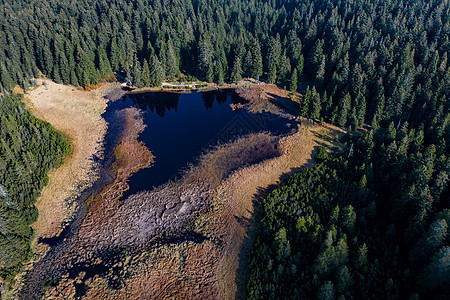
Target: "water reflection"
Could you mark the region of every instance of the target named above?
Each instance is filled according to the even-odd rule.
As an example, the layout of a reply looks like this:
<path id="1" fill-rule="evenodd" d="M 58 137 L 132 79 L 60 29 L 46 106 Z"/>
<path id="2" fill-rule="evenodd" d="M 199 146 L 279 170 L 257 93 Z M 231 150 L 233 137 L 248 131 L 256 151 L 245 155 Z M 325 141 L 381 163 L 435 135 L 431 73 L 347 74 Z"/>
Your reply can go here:
<path id="1" fill-rule="evenodd" d="M 146 128 L 140 138 L 156 157 L 154 165 L 150 168 L 141 170 L 130 178 L 129 182 L 130 188 L 125 196 L 160 185 L 175 177 L 189 163 L 194 162 L 196 157 L 206 148 L 210 145 L 227 142 L 235 137 L 255 132 L 268 131 L 277 134 L 281 134 L 289 132 L 294 128 L 293 121 L 267 113 L 259 114 L 250 114 L 245 110 L 233 111 L 229 105 L 233 103 L 244 103 L 233 91 L 213 91 L 211 92 L 174 93 L 164 92 L 155 92 L 127 95 L 120 101 L 109 103 L 105 117 L 110 124 L 115 121 L 107 116 L 114 116 L 114 111 L 133 106 L 142 109 L 144 113 L 143 117 Z"/>

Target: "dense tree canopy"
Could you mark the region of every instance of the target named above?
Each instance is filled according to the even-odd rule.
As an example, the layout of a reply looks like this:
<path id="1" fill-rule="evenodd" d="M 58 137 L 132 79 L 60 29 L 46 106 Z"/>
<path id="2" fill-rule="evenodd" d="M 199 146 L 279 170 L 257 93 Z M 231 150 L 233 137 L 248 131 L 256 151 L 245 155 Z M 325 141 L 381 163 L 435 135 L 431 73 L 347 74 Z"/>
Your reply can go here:
<path id="1" fill-rule="evenodd" d="M 321 96 L 326 90 L 328 109 L 310 106 L 304 113 L 313 116 L 321 116 L 338 124 L 356 126 L 366 123 L 376 127 L 389 124 L 391 120 L 402 123 L 407 121 L 414 126 L 426 119 L 432 127 L 444 123 L 449 108 L 450 78 L 448 54 L 450 48 L 449 1 L 372 0 L 366 1 L 297 0 L 275 1 L 259 0 L 243 1 L 237 0 L 217 1 L 167 0 L 108 1 L 100 0 L 78 1 L 32 1 L 5 0 L 0 6 L 0 88 L 10 91 L 16 83 L 27 88 L 30 79 L 41 72 L 54 80 L 84 86 L 95 83 L 112 72 L 122 72 L 138 86 L 157 85 L 165 78 L 175 78 L 182 72 L 210 81 L 220 82 L 237 80 L 249 76 L 280 84 L 294 90 L 299 83 L 301 92 L 314 85 Z"/>
<path id="2" fill-rule="evenodd" d="M 29 225 L 37 219 L 37 210 L 34 204 L 42 188 L 48 181 L 47 173 L 69 149 L 69 145 L 64 141 L 59 133 L 55 132 L 49 124 L 32 116 L 25 108 L 21 100 L 21 96 L 15 95 L 0 98 L 0 226 L 0 276 L 5 279 L 8 275 L 13 274 L 21 267 L 21 263 L 30 255 L 30 242 L 32 235 L 32 230 Z"/>
<path id="3" fill-rule="evenodd" d="M 344 153 L 328 157 L 322 148 L 319 152 L 317 166 L 295 175 L 262 202 L 261 226 L 251 259 L 248 292 L 250 298 L 298 297 L 332 299 L 336 297 L 386 298 L 448 293 L 449 263 L 449 189 L 449 127 L 450 67 L 448 60 L 450 29 L 450 2 L 446 0 L 417 1 L 411 0 L 248 0 L 130 0 L 41 1 L 35 0 L 2 0 L 0 6 L 0 93 L 4 95 L 18 85 L 27 88 L 32 78 L 43 74 L 56 81 L 86 87 L 115 72 L 139 86 L 160 85 L 162 81 L 177 78 L 182 73 L 219 84 L 251 77 L 302 92 L 299 114 L 354 129 L 364 126 L 371 131 L 352 137 Z M 0 245 L 3 250 L 0 265 L 4 268 L 11 268 L 26 255 L 31 232 L 28 225 L 36 216 L 33 201 L 45 181 L 45 173 L 68 148 L 48 126 L 31 117 L 12 95 L 0 101 L 0 184 L 1 208 Z M 32 141 L 25 146 L 22 141 L 27 138 Z M 18 220 L 15 228 L 8 220 Z"/>
<path id="4" fill-rule="evenodd" d="M 323 148 L 319 149 L 316 159 L 318 163 L 314 168 L 301 170 L 268 195 L 261 203 L 260 228 L 249 260 L 250 272 L 247 292 L 250 299 L 331 299 L 340 298 L 375 299 L 408 298 L 417 294 L 422 298 L 448 295 L 450 279 L 448 223 L 450 219 L 450 192 L 448 188 L 450 161 L 443 148 L 423 140 L 423 130 L 410 130 L 404 126 L 397 131 L 394 127 L 351 137 L 346 141 L 347 147 L 342 153 L 329 156 Z"/>

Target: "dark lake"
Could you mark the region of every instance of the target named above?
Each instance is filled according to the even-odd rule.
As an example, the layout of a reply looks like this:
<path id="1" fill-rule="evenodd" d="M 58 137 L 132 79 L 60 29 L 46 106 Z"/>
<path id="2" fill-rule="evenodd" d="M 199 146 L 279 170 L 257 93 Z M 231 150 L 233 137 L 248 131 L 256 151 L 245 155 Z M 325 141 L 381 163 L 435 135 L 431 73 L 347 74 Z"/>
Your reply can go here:
<path id="1" fill-rule="evenodd" d="M 130 94 L 115 102 L 110 102 L 104 116 L 110 127 L 107 137 L 107 147 L 113 131 L 114 112 L 127 107 L 135 107 L 142 110 L 144 122 L 147 126 L 141 134 L 140 138 L 155 156 L 155 161 L 152 167 L 141 170 L 133 175 L 129 181 L 130 188 L 124 197 L 140 191 L 147 190 L 176 178 L 189 163 L 195 163 L 196 158 L 209 147 L 218 143 L 223 143 L 239 136 L 254 132 L 269 131 L 275 134 L 284 134 L 292 131 L 295 126 L 294 121 L 268 113 L 252 114 L 245 110 L 233 111 L 230 107 L 231 103 L 244 103 L 233 91 L 212 91 L 210 92 L 174 93 L 162 92 L 153 92 L 137 94 Z"/>

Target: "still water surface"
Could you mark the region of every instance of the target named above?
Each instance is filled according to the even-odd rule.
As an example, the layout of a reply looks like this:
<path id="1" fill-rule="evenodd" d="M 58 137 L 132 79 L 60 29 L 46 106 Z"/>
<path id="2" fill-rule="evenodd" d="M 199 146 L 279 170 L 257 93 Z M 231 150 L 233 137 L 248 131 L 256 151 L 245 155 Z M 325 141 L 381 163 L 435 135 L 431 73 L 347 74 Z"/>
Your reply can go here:
<path id="1" fill-rule="evenodd" d="M 114 111 L 129 107 L 135 107 L 142 110 L 144 123 L 147 127 L 141 134 L 139 139 L 145 143 L 155 157 L 155 161 L 152 167 L 141 170 L 133 175 L 129 181 L 130 190 L 123 196 L 128 196 L 137 192 L 150 189 L 177 177 L 180 173 L 189 163 L 193 163 L 198 156 L 210 146 L 226 142 L 241 135 L 263 131 L 269 131 L 275 134 L 282 134 L 290 132 L 294 126 L 294 121 L 268 113 L 252 114 L 245 110 L 233 111 L 230 107 L 231 103 L 244 103 L 233 91 L 214 91 L 210 92 L 175 93 L 153 92 L 127 95 L 115 102 L 110 102 L 104 116 L 109 123 L 113 122 Z"/>

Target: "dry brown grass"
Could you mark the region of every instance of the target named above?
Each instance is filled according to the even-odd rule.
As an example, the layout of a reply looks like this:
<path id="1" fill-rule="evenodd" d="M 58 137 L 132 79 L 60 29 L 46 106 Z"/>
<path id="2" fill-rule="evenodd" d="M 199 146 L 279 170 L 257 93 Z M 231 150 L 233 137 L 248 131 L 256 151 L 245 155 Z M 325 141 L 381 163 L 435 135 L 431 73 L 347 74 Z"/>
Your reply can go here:
<path id="1" fill-rule="evenodd" d="M 218 272 L 218 277 L 221 299 L 243 298 L 245 294 L 245 282 L 247 274 L 247 255 L 253 241 L 253 225 L 254 203 L 265 189 L 277 183 L 282 179 L 295 172 L 302 167 L 309 167 L 314 164 L 313 157 L 318 145 L 333 146 L 335 135 L 342 135 L 344 131 L 332 125 L 324 124 L 322 126 L 316 125 L 304 125 L 300 127 L 297 133 L 283 138 L 279 143 L 279 148 L 282 154 L 278 157 L 238 170 L 223 182 L 222 186 L 226 193 L 224 197 L 226 201 L 224 210 L 228 216 L 223 219 L 228 223 L 224 226 L 229 228 L 225 238 L 226 244 L 223 257 Z M 262 107 L 273 97 L 286 97 L 286 93 L 273 85 L 266 85 L 255 92 L 246 93 L 257 99 L 254 105 Z"/>
<path id="2" fill-rule="evenodd" d="M 139 148 L 136 138 L 139 131 L 124 133 L 116 149 L 116 162 L 114 166 L 118 178 L 123 178 L 105 189 L 93 203 L 79 231 L 73 239 L 67 241 L 64 250 L 42 270 L 56 264 L 65 265 L 69 268 L 77 263 L 93 263 L 101 250 L 117 247 L 127 247 L 134 253 L 123 258 L 115 268 L 122 281 L 122 286 L 113 290 L 107 282 L 111 278 L 98 276 L 83 281 L 87 288 L 86 299 L 141 299 L 145 298 L 168 299 L 226 299 L 241 298 L 244 294 L 244 282 L 247 272 L 246 257 L 252 243 L 254 203 L 260 192 L 299 168 L 312 165 L 315 147 L 321 144 L 331 144 L 338 129 L 325 124 L 300 127 L 297 133 L 281 138 L 264 133 L 248 136 L 218 147 L 200 158 L 198 165 L 188 170 L 180 180 L 149 192 L 140 193 L 125 199 L 117 206 L 117 201 L 105 202 L 104 196 L 117 200 L 114 193 L 126 187 L 126 179 L 132 171 L 145 165 L 145 160 L 140 160 L 141 155 L 130 160 Z M 73 280 L 66 277 L 56 287 L 46 289 L 44 298 L 62 299 L 73 296 L 75 281 L 83 282 L 80 278 Z M 188 230 L 199 234 L 205 239 L 198 241 L 183 240 L 169 243 L 153 241 L 161 234 L 183 236 Z M 136 124 L 142 121 L 133 112 L 127 112 L 124 119 Z M 271 97 L 279 97 L 279 90 L 270 91 Z M 266 97 L 259 104 L 266 105 L 270 98 Z M 142 128 L 138 126 L 124 126 L 128 128 Z"/>
<path id="3" fill-rule="evenodd" d="M 169 189 L 180 189 L 176 194 L 184 192 L 187 184 L 195 186 L 196 182 L 208 182 L 210 197 L 208 209 L 196 217 L 190 228 L 194 231 L 203 235 L 207 239 L 201 242 L 191 242 L 185 241 L 180 243 L 156 245 L 133 256 L 130 264 L 123 268 L 123 273 L 128 275 L 121 288 L 114 290 L 108 287 L 107 280 L 99 277 L 88 283 L 89 289 L 86 299 L 104 299 L 109 298 L 132 299 L 152 298 L 161 299 L 225 299 L 242 298 L 244 292 L 242 284 L 246 275 L 246 255 L 252 243 L 252 233 L 253 203 L 260 190 L 278 182 L 280 178 L 294 172 L 300 167 L 313 165 L 312 157 L 315 147 L 321 144 L 329 144 L 337 130 L 316 125 L 301 127 L 297 133 L 280 139 L 266 134 L 253 135 L 219 147 L 203 156 L 197 166 L 187 172 L 182 180 L 159 190 L 162 203 L 180 196 L 170 194 Z M 143 203 L 155 203 L 149 198 L 142 202 L 140 198 L 148 196 L 153 193 L 132 196 L 132 201 L 126 200 L 118 213 L 127 224 L 135 222 L 136 214 L 131 208 L 126 209 L 129 201 L 132 206 L 139 207 L 138 219 L 144 216 L 142 212 L 149 209 Z M 256 164 L 240 168 L 250 156 L 271 157 Z M 265 145 L 258 150 L 253 146 Z M 126 221 L 127 215 L 135 216 Z M 235 172 L 229 172 L 237 167 Z M 274 148 L 274 143 L 279 145 Z M 128 240 L 133 238 L 129 235 Z"/>
<path id="4" fill-rule="evenodd" d="M 272 84 L 262 84 L 258 85 L 251 85 L 243 87 L 238 87 L 235 92 L 242 98 L 250 102 L 247 106 L 248 110 L 254 113 L 259 113 L 265 111 L 267 111 L 281 116 L 288 117 L 292 116 L 288 113 L 295 114 L 298 110 L 298 105 L 300 94 L 296 92 L 290 92 L 283 90 Z"/>
<path id="5" fill-rule="evenodd" d="M 223 258 L 220 264 L 218 278 L 219 278 L 220 294 L 220 299 L 233 299 L 238 295 L 242 295 L 242 291 L 238 293 L 237 279 L 242 280 L 246 278 L 237 278 L 236 274 L 239 266 L 242 275 L 239 277 L 245 277 L 245 267 L 239 264 L 239 260 L 249 249 L 251 243 L 243 244 L 243 242 L 248 233 L 248 228 L 242 220 L 252 220 L 253 216 L 255 195 L 258 195 L 259 190 L 277 183 L 282 175 L 292 172 L 296 168 L 303 166 L 307 166 L 312 164 L 312 152 L 317 144 L 310 130 L 302 127 L 298 132 L 283 139 L 280 143 L 282 155 L 255 165 L 250 166 L 237 171 L 224 182 L 223 186 L 226 192 L 226 199 L 225 210 L 229 215 L 227 219 L 229 231 L 226 237 L 226 244 Z"/>
<path id="6" fill-rule="evenodd" d="M 36 238 L 53 236 L 59 233 L 67 220 L 71 217 L 72 212 L 76 209 L 74 199 L 85 189 L 89 187 L 98 176 L 97 167 L 92 159 L 94 155 L 101 156 L 103 141 L 107 126 L 101 115 L 106 107 L 106 100 L 102 97 L 112 86 L 107 85 L 98 90 L 89 92 L 69 86 L 55 83 L 47 79 L 46 87 L 42 85 L 42 81 L 38 80 L 39 86 L 24 96 L 28 107 L 34 115 L 52 124 L 54 128 L 60 132 L 69 139 L 72 148 L 71 155 L 65 158 L 64 163 L 58 168 L 49 173 L 49 183 L 42 191 L 36 205 L 39 211 L 39 216 L 37 221 L 33 226 L 36 231 Z"/>

